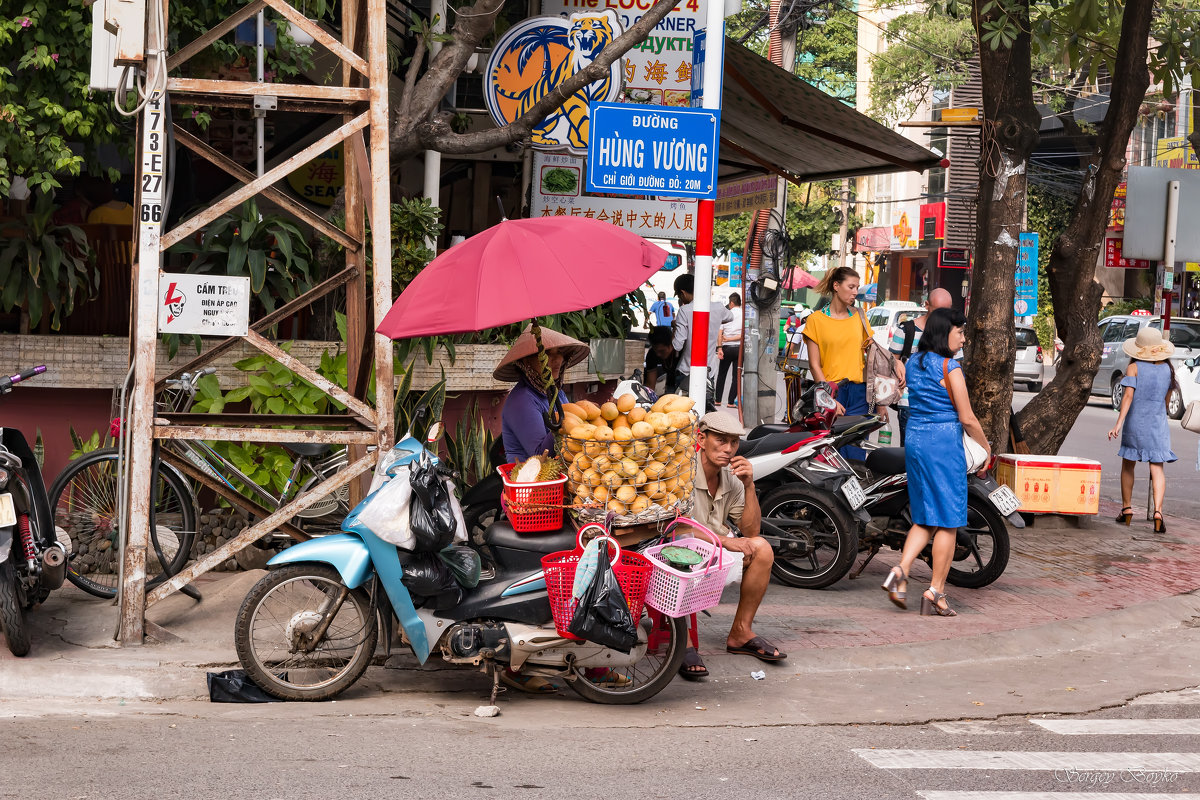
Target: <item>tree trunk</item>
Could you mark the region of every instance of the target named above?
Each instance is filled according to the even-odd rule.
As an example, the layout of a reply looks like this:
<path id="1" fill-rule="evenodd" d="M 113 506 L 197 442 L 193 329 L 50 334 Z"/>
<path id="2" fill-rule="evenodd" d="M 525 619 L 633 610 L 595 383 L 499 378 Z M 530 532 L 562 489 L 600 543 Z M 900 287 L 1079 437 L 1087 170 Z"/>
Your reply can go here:
<path id="1" fill-rule="evenodd" d="M 1055 378 L 1016 417 L 1031 452 L 1056 454 L 1087 401 L 1102 356 L 1097 321 L 1103 289 L 1094 276 L 1114 191 L 1124 172 L 1126 147 L 1150 81 L 1147 66 L 1147 45 L 1154 0 L 1128 0 L 1125 7 L 1109 106 L 1086 177 L 1068 223 L 1053 246 L 1047 277 L 1055 312 L 1055 324 L 1064 343 Z"/>
<path id="2" fill-rule="evenodd" d="M 966 371 L 972 406 L 989 441 L 1004 450 L 1011 411 L 1015 339 L 1013 310 L 1015 269 L 1019 234 L 1025 226 L 1025 201 L 1028 159 L 1038 141 L 1040 117 L 1032 96 L 1031 47 L 1027 1 L 1009 6 L 1020 10 L 1020 32 L 1009 48 L 992 49 L 984 40 L 982 26 L 999 13 L 999 4 L 975 0 L 974 20 L 980 53 L 984 122 L 981 131 L 981 156 L 976 251 L 967 328 Z M 992 7 L 988 14 L 980 14 L 980 7 Z"/>

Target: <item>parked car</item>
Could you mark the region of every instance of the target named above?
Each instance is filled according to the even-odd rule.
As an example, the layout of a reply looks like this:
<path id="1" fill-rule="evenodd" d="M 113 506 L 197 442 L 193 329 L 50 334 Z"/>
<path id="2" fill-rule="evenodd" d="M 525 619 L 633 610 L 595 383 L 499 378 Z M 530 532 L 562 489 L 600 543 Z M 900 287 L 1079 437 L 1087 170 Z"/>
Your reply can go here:
<path id="1" fill-rule="evenodd" d="M 1025 384 L 1029 391 L 1035 392 L 1040 391 L 1043 385 L 1043 353 L 1035 331 L 1032 327 L 1018 324 L 1015 331 L 1016 336 L 1014 370 L 1013 380 L 1014 384 Z"/>
<path id="2" fill-rule="evenodd" d="M 1162 317 L 1136 314 L 1115 315 L 1099 321 L 1103 349 L 1101 365 L 1093 382 L 1091 394 L 1109 396 L 1114 410 L 1119 410 L 1123 392 L 1119 384 L 1127 369 L 1130 359 L 1121 347 L 1124 341 L 1135 336 L 1140 329 L 1147 326 L 1162 330 Z M 1181 418 L 1188 402 L 1200 393 L 1194 381 L 1195 374 L 1181 362 L 1200 354 L 1200 319 L 1172 318 L 1168 335 L 1176 349 L 1172 359 L 1182 392 L 1173 393 L 1168 406 L 1168 415 L 1174 419 Z"/>
<path id="3" fill-rule="evenodd" d="M 873 338 L 886 349 L 890 346 L 890 342 L 896 328 L 904 322 L 921 316 L 924 312 L 923 306 L 915 302 L 889 300 L 870 309 L 867 313 L 867 320 L 875 332 Z"/>

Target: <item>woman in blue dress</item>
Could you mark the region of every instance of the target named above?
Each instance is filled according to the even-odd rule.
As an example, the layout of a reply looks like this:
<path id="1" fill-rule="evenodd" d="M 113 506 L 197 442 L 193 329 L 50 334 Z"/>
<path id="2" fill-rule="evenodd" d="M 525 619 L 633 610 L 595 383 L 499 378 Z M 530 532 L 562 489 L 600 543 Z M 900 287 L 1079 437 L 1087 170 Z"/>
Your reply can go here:
<path id="1" fill-rule="evenodd" d="M 900 564 L 891 571 L 882 585 L 893 603 L 905 609 L 909 569 L 933 536 L 930 588 L 922 595 L 921 615 L 956 616 L 947 601 L 944 590 L 955 547 L 957 528 L 967 525 L 967 467 L 962 438 L 965 431 L 991 454 L 981 425 L 972 411 L 961 367 L 952 357 L 965 344 L 965 316 L 953 308 L 941 308 L 930 313 L 916 353 L 907 363 L 906 376 L 910 403 L 905 445 L 905 453 L 912 526 L 907 535 Z"/>
<path id="2" fill-rule="evenodd" d="M 1165 488 L 1164 463 L 1175 462 L 1176 456 L 1171 449 L 1166 407 L 1171 393 L 1179 389 L 1170 357 L 1174 351 L 1174 345 L 1164 338 L 1161 331 L 1147 326 L 1142 328 L 1135 337 L 1124 341 L 1122 348 L 1132 359 L 1121 382 L 1124 391 L 1117 423 L 1108 434 L 1109 440 L 1122 436 L 1118 455 L 1122 458 L 1121 487 L 1123 508 L 1116 521 L 1129 525 L 1132 518 L 1131 500 L 1136 462 L 1149 461 L 1154 497 L 1154 531 L 1165 532 L 1162 510 Z"/>

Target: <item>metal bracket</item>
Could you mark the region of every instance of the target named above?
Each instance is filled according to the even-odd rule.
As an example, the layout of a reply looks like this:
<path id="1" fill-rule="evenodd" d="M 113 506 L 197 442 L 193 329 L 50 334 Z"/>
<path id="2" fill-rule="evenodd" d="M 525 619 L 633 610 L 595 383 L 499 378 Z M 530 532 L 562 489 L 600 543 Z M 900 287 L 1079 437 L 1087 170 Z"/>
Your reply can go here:
<path id="1" fill-rule="evenodd" d="M 257 112 L 273 111 L 277 110 L 278 104 L 278 96 L 268 95 L 257 95 L 253 97 L 253 109 Z"/>

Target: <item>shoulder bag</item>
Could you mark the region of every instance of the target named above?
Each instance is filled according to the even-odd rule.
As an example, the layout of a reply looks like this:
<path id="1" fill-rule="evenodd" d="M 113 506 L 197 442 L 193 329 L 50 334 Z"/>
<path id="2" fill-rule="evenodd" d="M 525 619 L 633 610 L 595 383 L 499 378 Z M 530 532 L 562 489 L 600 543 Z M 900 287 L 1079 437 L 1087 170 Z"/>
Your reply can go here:
<path id="1" fill-rule="evenodd" d="M 968 473 L 977 472 L 987 464 L 987 451 L 964 431 L 962 441 Z M 949 374 L 948 367 L 949 359 L 944 359 L 943 364 L 943 372 L 946 390 L 952 404 L 957 412 L 957 408 L 949 384 Z"/>
<path id="2" fill-rule="evenodd" d="M 1184 429 L 1194 433 L 1200 433 L 1200 401 L 1191 401 L 1187 407 L 1180 423 Z"/>
<path id="3" fill-rule="evenodd" d="M 900 382 L 895 370 L 895 361 L 892 354 L 871 336 L 863 313 L 860 308 L 857 312 L 862 324 L 864 340 L 862 346 L 864 354 L 864 364 L 863 381 L 866 388 L 868 406 L 873 410 L 877 406 L 888 406 L 898 402 L 901 396 Z"/>

